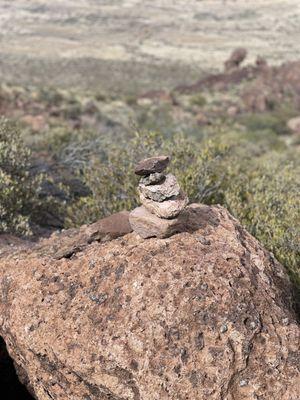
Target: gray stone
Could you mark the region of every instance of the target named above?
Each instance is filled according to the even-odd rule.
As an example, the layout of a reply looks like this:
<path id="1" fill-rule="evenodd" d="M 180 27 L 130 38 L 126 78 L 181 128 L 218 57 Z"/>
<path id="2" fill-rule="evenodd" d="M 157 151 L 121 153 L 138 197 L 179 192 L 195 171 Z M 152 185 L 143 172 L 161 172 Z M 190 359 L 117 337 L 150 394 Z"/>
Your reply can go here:
<path id="1" fill-rule="evenodd" d="M 129 216 L 129 221 L 132 228 L 138 235 L 145 239 L 151 237 L 166 238 L 171 236 L 176 233 L 183 232 L 192 232 L 197 230 L 206 226 L 209 218 L 211 217 L 208 211 L 210 207 L 200 204 L 190 204 L 175 218 L 171 219 L 162 219 L 153 214 L 143 206 L 137 208 L 132 211 Z"/>
<path id="2" fill-rule="evenodd" d="M 138 188 L 140 193 L 141 193 L 147 198 L 157 202 L 161 202 L 165 200 L 179 195 L 180 191 L 180 187 L 174 175 L 170 174 L 167 174 L 165 179 L 163 183 L 154 185 L 149 185 L 147 186 L 141 183 L 140 183 Z"/>
<path id="3" fill-rule="evenodd" d="M 165 180 L 166 176 L 164 174 L 156 172 L 156 173 L 151 174 L 148 176 L 146 176 L 142 178 L 141 177 L 140 184 L 147 186 L 150 185 L 154 185 L 160 183 L 161 183 Z"/>
<path id="4" fill-rule="evenodd" d="M 161 202 L 157 202 L 147 198 L 140 192 L 140 199 L 142 204 L 152 213 L 161 218 L 169 219 L 170 218 L 174 218 L 187 206 L 189 199 L 183 191 L 180 191 L 179 195 L 167 200 Z"/>
<path id="5" fill-rule="evenodd" d="M 165 170 L 165 169 L 169 163 L 170 159 L 168 156 L 160 156 L 156 157 L 153 157 L 142 160 L 136 165 L 135 170 L 135 174 L 143 176 L 146 176 L 153 173 L 158 172 L 160 173 Z"/>

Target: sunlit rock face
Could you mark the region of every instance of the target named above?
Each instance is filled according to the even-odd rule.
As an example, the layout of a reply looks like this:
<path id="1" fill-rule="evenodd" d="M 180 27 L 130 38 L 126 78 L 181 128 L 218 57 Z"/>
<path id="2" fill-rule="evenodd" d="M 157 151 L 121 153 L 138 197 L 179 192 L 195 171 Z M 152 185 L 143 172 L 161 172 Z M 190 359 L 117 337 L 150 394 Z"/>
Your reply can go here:
<path id="1" fill-rule="evenodd" d="M 23 247 L 3 256 L 0 265 L 0 332 L 15 363 L 26 375 L 28 384 L 39 400 L 80 400 L 84 399 L 137 400 L 169 399 L 230 400 L 239 399 L 290 400 L 299 398 L 299 329 L 293 309 L 292 288 L 282 266 L 222 207 L 199 206 L 197 225 L 194 231 L 175 234 L 167 239 L 154 238 L 144 239 L 134 232 L 109 241 L 95 241 L 57 259 L 53 251 L 53 237 L 43 241 L 43 246 Z M 60 238 L 62 248 L 67 236 L 65 231 Z M 55 245 L 60 247 L 57 235 Z"/>

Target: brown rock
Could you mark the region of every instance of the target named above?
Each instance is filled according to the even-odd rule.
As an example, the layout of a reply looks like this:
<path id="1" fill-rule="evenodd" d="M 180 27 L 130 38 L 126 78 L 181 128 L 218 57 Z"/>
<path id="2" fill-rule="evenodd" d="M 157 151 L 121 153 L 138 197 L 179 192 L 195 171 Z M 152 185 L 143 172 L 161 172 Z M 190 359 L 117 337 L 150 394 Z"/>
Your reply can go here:
<path id="1" fill-rule="evenodd" d="M 300 116 L 293 118 L 288 121 L 287 124 L 288 127 L 292 133 L 296 134 L 300 134 Z"/>
<path id="2" fill-rule="evenodd" d="M 50 240 L 43 241 L 39 243 L 38 247 L 41 255 L 45 251 L 53 257 L 57 259 L 65 258 L 69 258 L 78 252 L 82 251 L 87 245 L 95 241 L 102 242 L 114 239 L 118 237 L 123 236 L 128 233 L 133 232 L 129 222 L 129 212 L 123 211 L 102 219 L 90 225 L 85 225 L 78 229 L 70 229 L 59 234 L 55 233 L 52 235 Z"/>
<path id="3" fill-rule="evenodd" d="M 0 332 L 14 361 L 24 369 L 38 400 L 81 400 L 85 399 L 136 400 L 248 400 L 252 399 L 275 400 L 295 400 L 300 398 L 299 371 L 299 328 L 293 308 L 292 289 L 283 267 L 221 207 L 204 207 L 202 226 L 193 233 L 181 233 L 164 240 L 158 239 L 141 240 L 133 233 L 109 242 L 91 244 L 71 259 L 56 260 L 33 251 L 24 258 L 15 253 L 0 261 Z"/>
<path id="4" fill-rule="evenodd" d="M 186 195 L 183 191 L 180 191 L 179 195 L 169 199 L 161 202 L 157 202 L 147 198 L 140 192 L 140 199 L 142 204 L 146 208 L 152 213 L 161 218 L 175 218 L 187 205 L 189 201 L 188 197 Z"/>
<path id="5" fill-rule="evenodd" d="M 165 169 L 169 163 L 170 159 L 168 156 L 159 156 L 157 157 L 148 158 L 143 160 L 142 160 L 136 165 L 135 170 L 135 174 L 143 176 L 147 176 L 148 175 L 156 172 L 160 173 L 165 170 Z"/>
<path id="6" fill-rule="evenodd" d="M 145 185 L 141 182 L 138 187 L 140 193 L 147 198 L 157 202 L 161 202 L 174 196 L 178 196 L 180 192 L 180 187 L 177 181 L 175 176 L 171 174 L 167 174 L 164 181 L 159 184 L 149 185 Z"/>
<path id="7" fill-rule="evenodd" d="M 257 67 L 263 69 L 263 68 L 267 68 L 268 66 L 267 60 L 263 57 L 261 56 L 257 56 L 255 63 Z"/>
<path id="8" fill-rule="evenodd" d="M 244 61 L 247 56 L 247 50 L 244 48 L 236 48 L 231 54 L 228 60 L 224 62 L 225 68 L 225 70 L 228 71 L 234 68 L 235 68 L 239 67 L 242 62 Z"/>
<path id="9" fill-rule="evenodd" d="M 209 207 L 207 206 L 196 204 L 191 204 L 184 209 L 176 218 L 170 219 L 163 219 L 158 217 L 150 212 L 144 207 L 142 206 L 135 209 L 130 213 L 129 219 L 132 229 L 144 239 L 152 237 L 165 238 L 169 237 L 176 233 L 183 232 L 192 232 L 198 229 L 207 222 L 208 215 L 211 216 Z"/>

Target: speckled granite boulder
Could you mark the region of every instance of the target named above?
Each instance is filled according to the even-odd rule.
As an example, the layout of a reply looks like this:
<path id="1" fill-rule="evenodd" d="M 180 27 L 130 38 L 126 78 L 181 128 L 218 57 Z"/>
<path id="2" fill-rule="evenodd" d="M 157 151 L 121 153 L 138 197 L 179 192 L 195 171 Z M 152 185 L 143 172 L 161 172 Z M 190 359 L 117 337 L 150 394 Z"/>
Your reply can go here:
<path id="1" fill-rule="evenodd" d="M 141 239 L 135 232 L 107 242 L 93 242 L 69 258 L 53 259 L 51 245 L 44 242 L 43 252 L 30 248 L 27 253 L 16 251 L 0 259 L 0 332 L 16 365 L 23 371 L 38 400 L 253 400 L 295 400 L 300 398 L 299 371 L 299 328 L 293 308 L 291 286 L 282 266 L 222 208 L 206 206 L 199 220 L 199 229 L 191 233 L 179 233 L 167 239 Z"/>

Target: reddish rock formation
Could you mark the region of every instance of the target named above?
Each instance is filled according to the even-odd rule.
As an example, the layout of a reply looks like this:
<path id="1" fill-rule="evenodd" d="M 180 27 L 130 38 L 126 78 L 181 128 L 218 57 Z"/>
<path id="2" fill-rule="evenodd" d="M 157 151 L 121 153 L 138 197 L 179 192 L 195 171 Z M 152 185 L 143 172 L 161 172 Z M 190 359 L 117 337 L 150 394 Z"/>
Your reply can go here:
<path id="1" fill-rule="evenodd" d="M 221 207 L 207 207 L 206 217 L 196 232 L 177 234 L 167 239 L 141 239 L 134 233 L 104 243 L 94 242 L 68 258 L 54 259 L 51 244 L 28 251 L 26 255 L 16 252 L 0 260 L 0 332 L 14 361 L 26 376 L 38 400 L 94 400 L 98 399 L 123 400 L 251 400 L 296 400 L 300 398 L 299 365 L 299 341 L 300 331 L 293 308 L 292 289 L 283 267 Z"/>
<path id="2" fill-rule="evenodd" d="M 244 48 L 236 48 L 231 54 L 228 60 L 225 61 L 224 66 L 226 71 L 229 71 L 235 68 L 238 68 L 243 61 L 244 61 L 247 56 L 247 50 Z"/>

